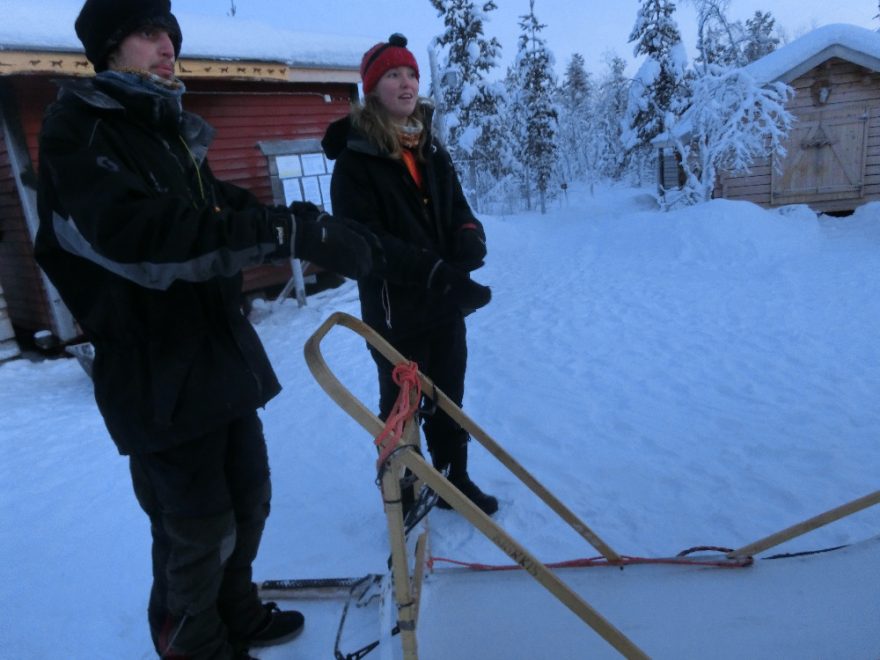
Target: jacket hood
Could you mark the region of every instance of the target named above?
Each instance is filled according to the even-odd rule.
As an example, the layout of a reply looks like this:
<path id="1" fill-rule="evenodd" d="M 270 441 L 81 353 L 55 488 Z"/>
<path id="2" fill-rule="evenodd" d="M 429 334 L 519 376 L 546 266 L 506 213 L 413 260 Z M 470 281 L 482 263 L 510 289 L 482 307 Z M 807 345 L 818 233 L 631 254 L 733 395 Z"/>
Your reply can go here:
<path id="1" fill-rule="evenodd" d="M 60 79 L 56 81 L 61 91 L 61 96 L 72 95 L 76 97 L 86 104 L 93 107 L 105 110 L 125 110 L 123 104 L 96 86 L 93 78 Z"/>
<path id="2" fill-rule="evenodd" d="M 372 143 L 358 130 L 354 126 L 349 115 L 331 123 L 327 129 L 321 143 L 324 152 L 328 159 L 335 160 L 347 148 L 372 155 L 381 156 L 388 154 Z M 425 128 L 430 134 L 432 127 L 433 105 L 424 101 L 422 105 L 425 109 Z"/>
<path id="3" fill-rule="evenodd" d="M 94 77 L 84 79 L 63 79 L 56 81 L 61 91 L 60 98 L 73 96 L 88 106 L 106 111 L 126 112 L 127 108 L 123 102 L 96 85 Z M 199 164 L 203 161 L 215 135 L 215 129 L 200 116 L 189 112 L 183 111 L 176 122 L 176 127 Z"/>
<path id="4" fill-rule="evenodd" d="M 322 149 L 329 160 L 335 160 L 342 152 L 346 148 L 350 132 L 354 131 L 350 116 L 347 116 L 333 122 L 329 125 L 321 142 Z"/>

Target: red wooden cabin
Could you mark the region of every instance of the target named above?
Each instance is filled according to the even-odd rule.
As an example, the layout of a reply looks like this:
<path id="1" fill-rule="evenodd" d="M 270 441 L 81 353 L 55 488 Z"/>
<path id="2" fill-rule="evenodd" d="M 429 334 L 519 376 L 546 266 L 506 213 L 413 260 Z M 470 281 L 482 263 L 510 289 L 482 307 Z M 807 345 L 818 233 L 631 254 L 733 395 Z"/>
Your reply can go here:
<path id="1" fill-rule="evenodd" d="M 186 39 L 177 72 L 188 88 L 183 101 L 186 109 L 204 116 L 218 131 L 208 157 L 217 176 L 250 189 L 265 203 L 283 203 L 296 196 L 322 203 L 327 193 L 331 166 L 322 159 L 319 142 L 328 123 L 348 113 L 352 101 L 357 99 L 359 54 L 372 44 L 361 41 L 346 43 L 341 55 L 329 49 L 303 57 L 302 61 L 188 56 Z M 69 42 L 56 48 L 0 44 L 0 360 L 12 341 L 10 325 L 20 346 L 29 347 L 36 331 L 48 330 L 65 343 L 80 333 L 63 304 L 34 261 L 32 245 L 38 224 L 35 194 L 39 129 L 45 107 L 57 96 L 56 78 L 94 74 L 81 51 L 72 48 Z M 256 292 L 284 284 L 291 276 L 290 265 L 256 267 L 245 273 L 245 292 Z"/>

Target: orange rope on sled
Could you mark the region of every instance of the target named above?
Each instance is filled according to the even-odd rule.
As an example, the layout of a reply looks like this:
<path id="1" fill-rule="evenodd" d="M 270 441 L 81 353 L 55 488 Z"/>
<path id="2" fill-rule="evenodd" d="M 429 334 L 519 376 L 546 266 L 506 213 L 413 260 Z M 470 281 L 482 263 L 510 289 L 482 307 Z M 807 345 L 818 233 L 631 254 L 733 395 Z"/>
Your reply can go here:
<path id="1" fill-rule="evenodd" d="M 392 372 L 392 379 L 400 388 L 398 396 L 381 433 L 375 438 L 375 445 L 380 448 L 386 439 L 391 439 L 382 450 L 377 461 L 377 468 L 381 468 L 391 454 L 397 447 L 399 441 L 402 436 L 405 423 L 414 416 L 418 410 L 421 398 L 421 385 L 418 375 L 418 365 L 414 362 L 401 363 L 395 366 Z M 413 387 L 416 395 L 411 399 L 409 393 Z"/>

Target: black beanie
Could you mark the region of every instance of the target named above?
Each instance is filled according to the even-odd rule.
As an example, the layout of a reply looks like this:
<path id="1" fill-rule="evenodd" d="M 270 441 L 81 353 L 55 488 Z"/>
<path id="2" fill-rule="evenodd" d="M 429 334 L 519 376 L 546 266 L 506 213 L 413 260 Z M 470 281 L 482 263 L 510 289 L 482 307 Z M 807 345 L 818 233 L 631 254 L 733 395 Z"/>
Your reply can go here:
<path id="1" fill-rule="evenodd" d="M 175 50 L 175 58 L 179 56 L 182 40 L 181 30 L 175 17 L 171 12 L 171 0 L 86 0 L 75 23 L 75 30 L 78 37 L 83 44 L 87 58 L 98 72 L 106 70 L 108 55 L 131 33 L 144 26 L 156 26 L 167 30 Z"/>

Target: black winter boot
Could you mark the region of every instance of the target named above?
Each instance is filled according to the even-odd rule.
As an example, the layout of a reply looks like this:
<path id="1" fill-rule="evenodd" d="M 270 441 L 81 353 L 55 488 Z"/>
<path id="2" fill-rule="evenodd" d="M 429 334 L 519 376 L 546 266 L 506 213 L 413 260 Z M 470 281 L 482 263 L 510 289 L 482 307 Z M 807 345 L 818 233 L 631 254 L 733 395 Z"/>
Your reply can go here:
<path id="1" fill-rule="evenodd" d="M 300 612 L 293 610 L 283 611 L 273 602 L 267 602 L 262 605 L 266 610 L 266 617 L 260 627 L 247 636 L 247 644 L 254 647 L 277 645 L 291 640 L 300 634 L 304 627 L 304 617 Z"/>
<path id="2" fill-rule="evenodd" d="M 479 508 L 487 515 L 493 515 L 498 509 L 498 502 L 495 497 L 482 492 L 470 478 L 467 471 L 468 453 L 468 445 L 465 441 L 449 449 L 448 454 L 439 451 L 432 455 L 436 468 L 441 471 L 447 467 L 444 459 L 448 459 L 448 480 Z M 447 510 L 453 508 L 446 501 L 441 498 L 436 501 L 439 508 Z"/>
<path id="3" fill-rule="evenodd" d="M 495 497 L 484 493 L 471 481 L 467 474 L 454 480 L 450 477 L 450 482 L 487 515 L 493 515 L 498 509 L 498 502 Z M 437 506 L 442 509 L 452 509 L 451 505 L 441 498 L 437 499 Z"/>

